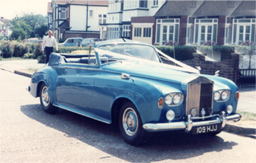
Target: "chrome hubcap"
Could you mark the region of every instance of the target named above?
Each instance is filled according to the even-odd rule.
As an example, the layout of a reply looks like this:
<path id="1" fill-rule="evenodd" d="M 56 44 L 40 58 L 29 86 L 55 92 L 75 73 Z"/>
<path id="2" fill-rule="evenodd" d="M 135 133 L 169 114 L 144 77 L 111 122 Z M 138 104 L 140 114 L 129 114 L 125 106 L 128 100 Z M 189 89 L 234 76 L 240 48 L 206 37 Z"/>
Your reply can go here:
<path id="1" fill-rule="evenodd" d="M 134 109 L 129 107 L 130 108 L 126 108 L 123 114 L 122 122 L 123 124 L 124 131 L 125 131 L 127 135 L 131 136 L 135 135 L 138 129 L 138 118 L 136 113 Z"/>
<path id="2" fill-rule="evenodd" d="M 45 107 L 47 107 L 50 103 L 50 98 L 48 92 L 48 90 L 47 86 L 44 86 L 41 93 L 42 97 L 42 102 Z"/>

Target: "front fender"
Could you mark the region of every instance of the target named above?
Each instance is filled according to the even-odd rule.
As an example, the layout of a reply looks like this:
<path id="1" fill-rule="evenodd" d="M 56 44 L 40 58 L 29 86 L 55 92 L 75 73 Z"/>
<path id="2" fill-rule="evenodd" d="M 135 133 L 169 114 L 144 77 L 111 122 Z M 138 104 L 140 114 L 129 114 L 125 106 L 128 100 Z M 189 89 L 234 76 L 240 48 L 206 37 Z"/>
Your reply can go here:
<path id="1" fill-rule="evenodd" d="M 51 67 L 48 66 L 44 68 L 39 70 L 33 74 L 31 78 L 30 89 L 30 93 L 35 97 L 39 97 L 39 92 L 40 86 L 42 82 L 46 84 L 48 86 L 50 97 L 50 98 L 54 100 L 52 102 L 56 101 L 55 100 L 56 80 L 57 76 L 57 75 L 55 70 Z"/>

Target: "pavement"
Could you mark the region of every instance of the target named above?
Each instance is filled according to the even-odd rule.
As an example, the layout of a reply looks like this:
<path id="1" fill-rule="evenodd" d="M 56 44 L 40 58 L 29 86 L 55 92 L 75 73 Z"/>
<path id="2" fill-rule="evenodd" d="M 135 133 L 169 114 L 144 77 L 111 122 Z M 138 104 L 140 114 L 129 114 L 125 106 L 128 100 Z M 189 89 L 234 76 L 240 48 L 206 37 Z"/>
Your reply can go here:
<path id="1" fill-rule="evenodd" d="M 39 69 L 45 66 L 47 64 L 38 63 L 37 60 L 31 60 L 33 59 L 29 60 L 18 60 L 4 61 L 0 61 L 0 69 L 13 73 L 28 77 L 31 77 L 34 72 Z M 256 114 L 256 88 L 239 88 L 240 96 L 238 106 L 238 111 Z M 234 123 L 229 121 L 224 130 L 224 131 L 244 136 L 250 137 L 256 139 L 256 121 L 244 121 L 244 120 Z"/>

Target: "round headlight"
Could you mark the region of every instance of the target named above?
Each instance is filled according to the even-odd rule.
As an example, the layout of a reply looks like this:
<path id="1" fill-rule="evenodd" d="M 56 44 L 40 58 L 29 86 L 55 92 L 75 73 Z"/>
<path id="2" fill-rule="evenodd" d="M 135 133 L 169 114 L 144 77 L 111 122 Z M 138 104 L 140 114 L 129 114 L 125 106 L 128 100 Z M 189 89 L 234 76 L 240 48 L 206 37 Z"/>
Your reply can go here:
<path id="1" fill-rule="evenodd" d="M 169 107 L 172 103 L 172 101 L 173 99 L 171 95 L 167 95 L 165 98 L 165 102 Z"/>
<path id="2" fill-rule="evenodd" d="M 214 94 L 214 100 L 217 101 L 220 99 L 220 94 L 217 90 Z"/>
<path id="3" fill-rule="evenodd" d="M 226 90 L 222 92 L 221 95 L 222 100 L 225 101 L 229 99 L 230 93 L 230 92 Z"/>
<path id="4" fill-rule="evenodd" d="M 166 114 L 166 116 L 167 120 L 171 121 L 175 118 L 175 114 L 173 110 L 169 110 Z"/>
<path id="5" fill-rule="evenodd" d="M 176 94 L 173 98 L 174 105 L 175 103 L 176 105 L 180 103 L 181 101 L 181 95 L 180 94 Z"/>
<path id="6" fill-rule="evenodd" d="M 232 105 L 228 105 L 227 108 L 227 113 L 230 114 L 233 112 L 233 109 Z"/>

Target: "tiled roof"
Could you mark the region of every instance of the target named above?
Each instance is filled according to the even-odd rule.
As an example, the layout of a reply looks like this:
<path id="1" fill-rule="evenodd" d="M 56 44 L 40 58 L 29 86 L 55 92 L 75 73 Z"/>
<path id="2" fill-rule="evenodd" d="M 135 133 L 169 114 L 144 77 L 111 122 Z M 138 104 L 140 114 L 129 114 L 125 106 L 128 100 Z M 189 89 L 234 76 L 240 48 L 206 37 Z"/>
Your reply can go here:
<path id="1" fill-rule="evenodd" d="M 230 15 L 231 15 L 236 8 L 238 7 L 241 2 L 242 1 L 235 1 L 225 0 L 223 1 L 204 1 L 203 3 L 194 14 L 194 16 L 218 16 L 225 15 L 223 16 Z"/>
<path id="2" fill-rule="evenodd" d="M 184 0 L 186 1 L 166 1 L 166 3 L 159 9 L 155 15 L 155 17 L 170 16 L 180 16 L 189 15 L 193 15 L 194 13 L 203 2 L 202 0 L 193 1 L 189 0 Z"/>
<path id="3" fill-rule="evenodd" d="M 231 16 L 256 16 L 256 2 L 254 1 L 243 1 L 236 9 L 232 14 Z"/>
<path id="4" fill-rule="evenodd" d="M 190 0 L 179 1 L 175 0 L 167 0 L 165 4 L 156 12 L 155 17 L 160 17 L 181 16 L 193 16 L 197 17 L 206 16 L 256 16 L 256 1 L 246 0 L 198 0 L 194 1 Z"/>

